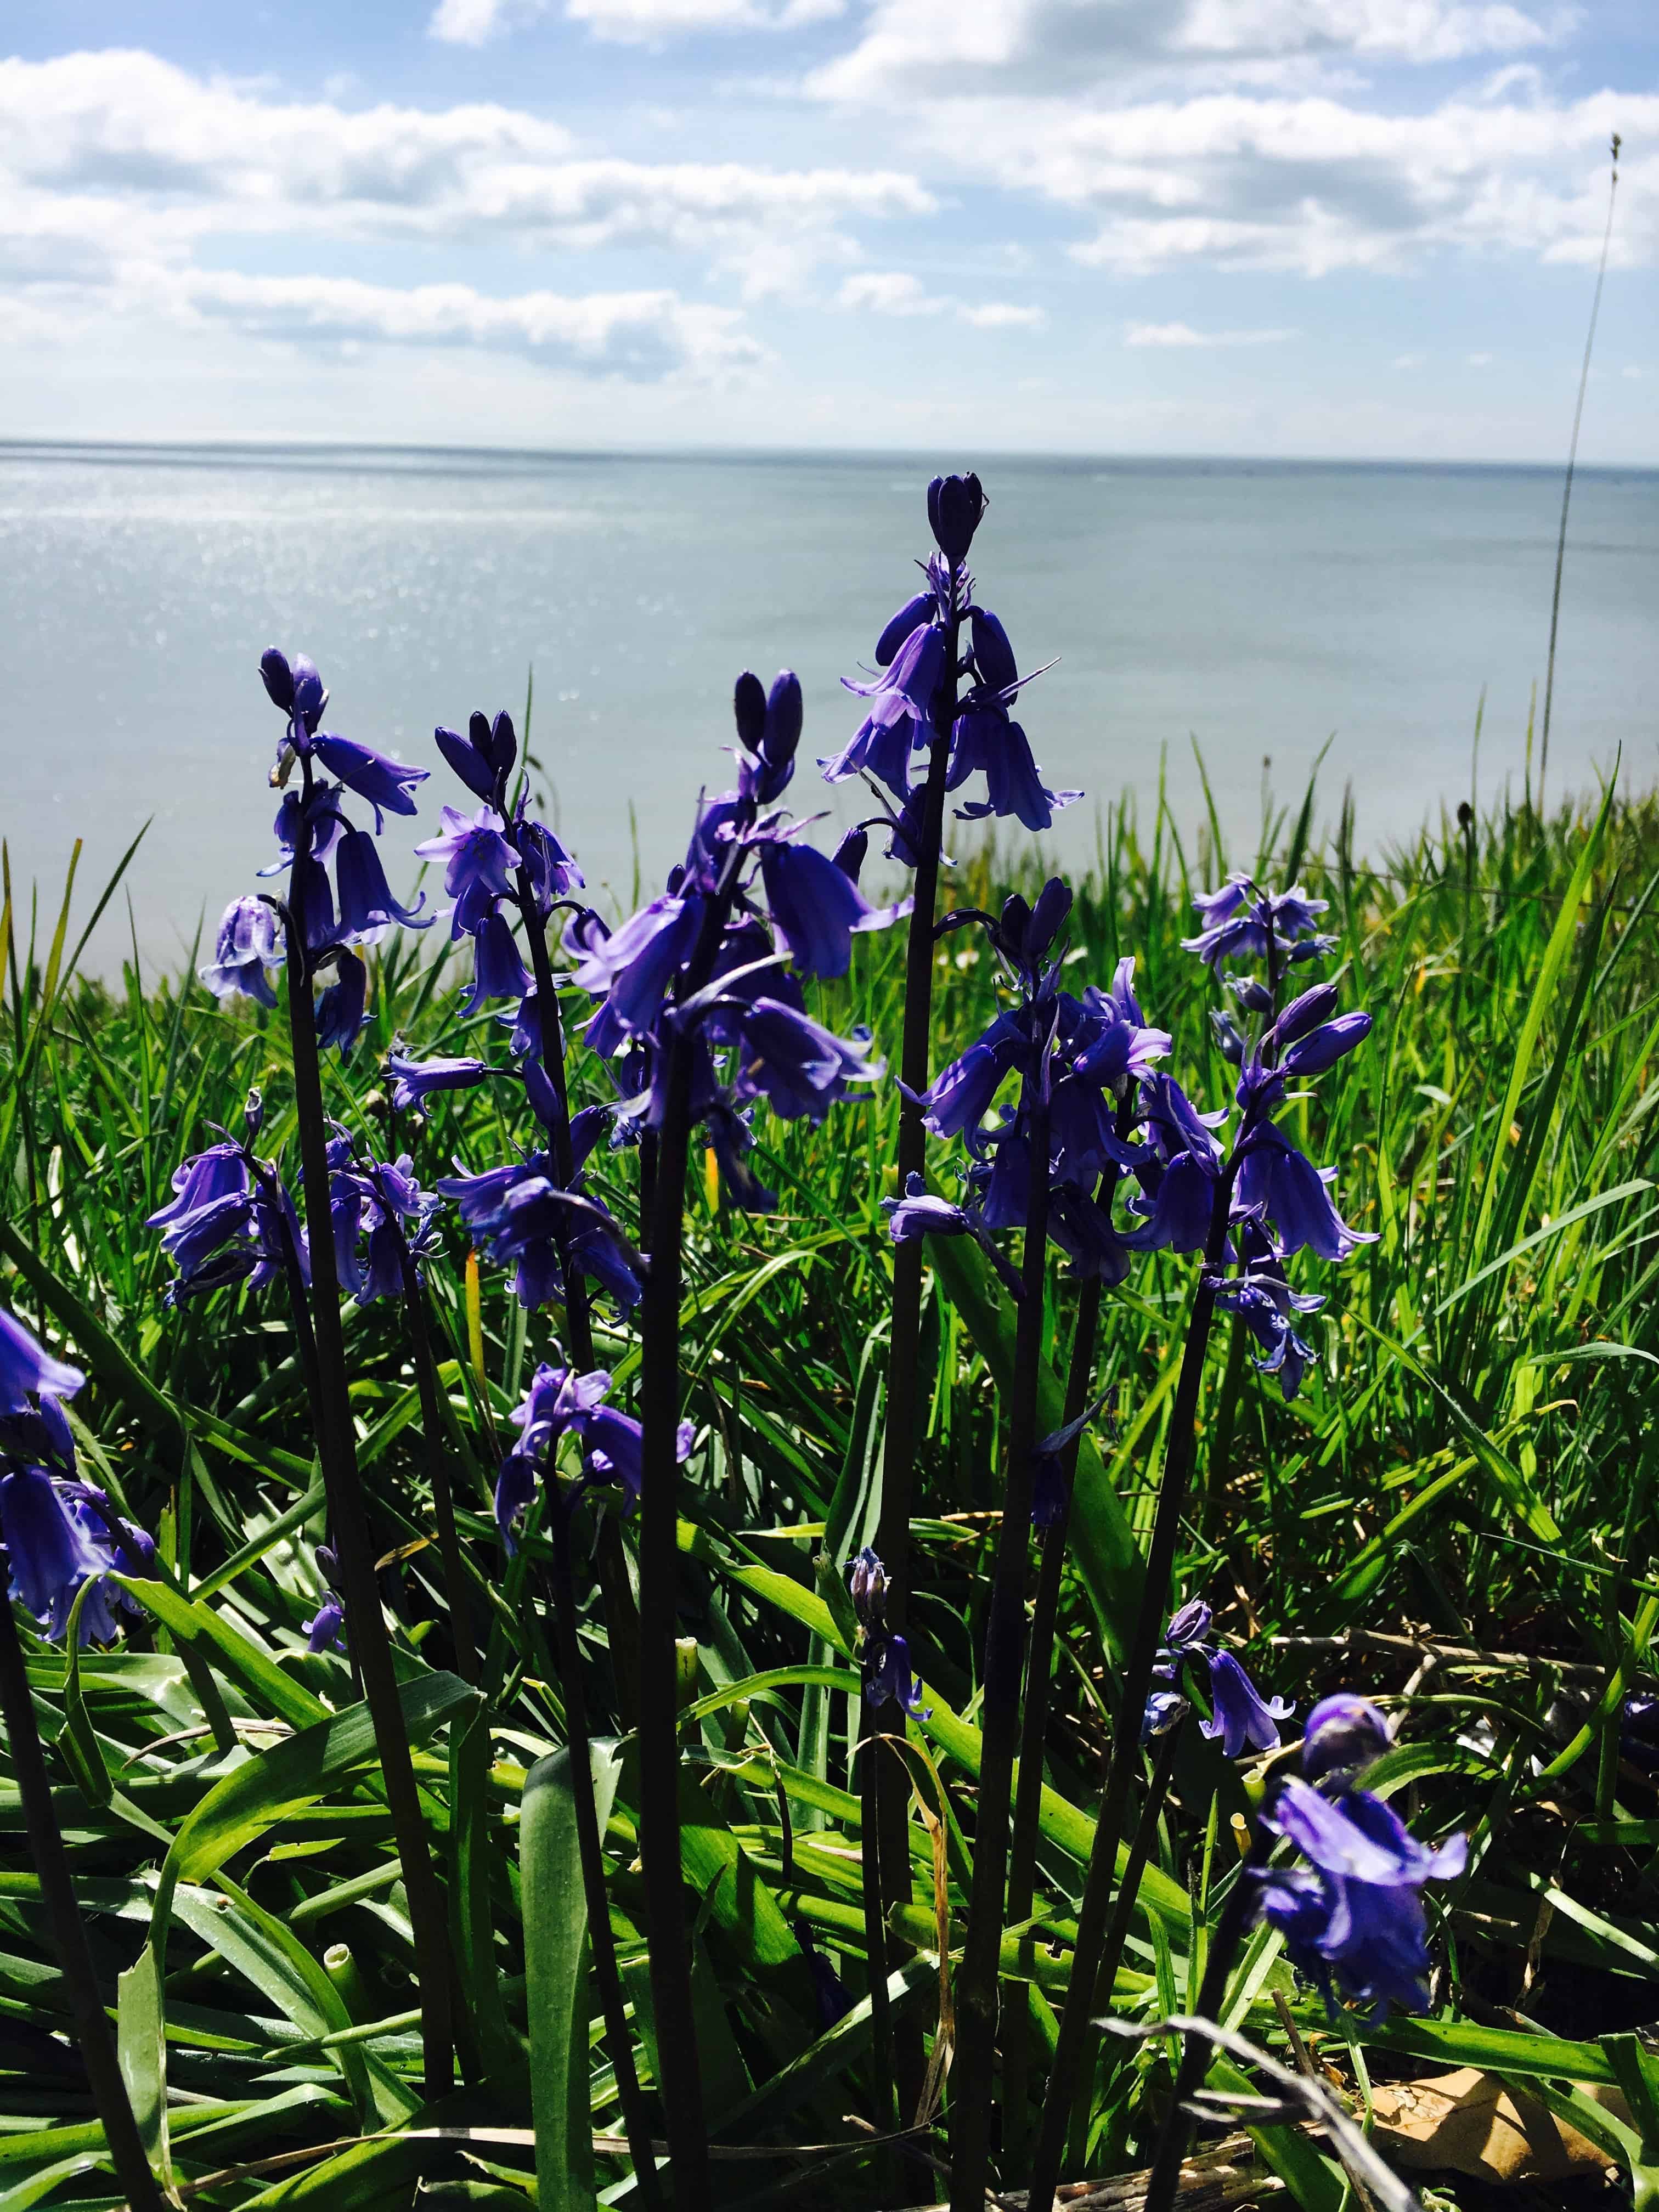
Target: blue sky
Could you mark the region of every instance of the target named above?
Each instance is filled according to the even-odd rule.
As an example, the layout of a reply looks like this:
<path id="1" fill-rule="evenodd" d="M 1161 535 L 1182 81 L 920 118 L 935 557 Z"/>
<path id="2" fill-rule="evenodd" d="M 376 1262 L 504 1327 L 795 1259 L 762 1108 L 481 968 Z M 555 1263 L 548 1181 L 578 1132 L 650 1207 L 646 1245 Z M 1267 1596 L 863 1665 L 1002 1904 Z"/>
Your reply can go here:
<path id="1" fill-rule="evenodd" d="M 412 0 L 252 6 L 12 0 L 0 82 L 0 420 L 21 437 L 321 439 L 595 447 L 693 444 L 1557 460 L 1564 449 L 1607 204 L 1608 132 L 1625 136 L 1613 252 L 1582 450 L 1586 461 L 1659 463 L 1659 13 L 1645 0 L 1559 7 L 1551 0 Z"/>

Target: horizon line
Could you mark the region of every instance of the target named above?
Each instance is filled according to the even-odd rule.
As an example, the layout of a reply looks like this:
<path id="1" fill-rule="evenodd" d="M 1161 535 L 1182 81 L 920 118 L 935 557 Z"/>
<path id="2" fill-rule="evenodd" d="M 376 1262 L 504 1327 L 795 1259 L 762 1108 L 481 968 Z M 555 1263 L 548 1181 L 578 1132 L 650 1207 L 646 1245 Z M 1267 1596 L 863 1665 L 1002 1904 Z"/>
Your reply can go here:
<path id="1" fill-rule="evenodd" d="M 925 448 L 911 446 L 545 446 L 320 438 L 149 439 L 58 436 L 0 436 L 0 456 L 65 453 L 74 454 L 264 456 L 357 454 L 524 461 L 815 462 L 926 462 Z M 987 447 L 981 457 L 986 465 L 1152 466 L 1195 465 L 1561 473 L 1565 460 L 1373 455 L 1275 454 L 1174 449 L 1158 453 L 1083 448 L 1012 449 Z M 1659 474 L 1659 461 L 1581 463 L 1578 474 Z"/>

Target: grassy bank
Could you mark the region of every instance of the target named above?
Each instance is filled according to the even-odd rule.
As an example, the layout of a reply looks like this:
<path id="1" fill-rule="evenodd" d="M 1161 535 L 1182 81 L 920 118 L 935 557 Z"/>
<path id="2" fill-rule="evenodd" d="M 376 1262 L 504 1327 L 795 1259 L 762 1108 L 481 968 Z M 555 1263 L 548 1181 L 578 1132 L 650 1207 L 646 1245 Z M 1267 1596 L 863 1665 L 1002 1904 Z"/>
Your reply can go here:
<path id="1" fill-rule="evenodd" d="M 1179 945 L 1193 896 L 1236 865 L 1328 899 L 1346 1000 L 1376 1018 L 1347 1077 L 1283 1118 L 1314 1158 L 1337 1164 L 1345 1216 L 1376 1237 L 1325 1289 L 1305 1333 L 1321 1357 L 1297 1400 L 1257 1376 L 1243 1333 L 1218 1331 L 1199 1414 L 1198 1464 L 1179 1582 L 1249 1642 L 1257 1677 L 1304 1711 L 1323 1689 L 1374 1693 L 1402 1717 L 1381 1786 L 1474 1843 L 1469 1871 L 1436 1905 L 1435 2011 L 1374 2029 L 1347 2014 L 1340 2032 L 1266 1944 L 1242 2003 L 1252 2036 L 1283 2054 L 1275 1992 L 1363 2102 L 1367 2083 L 1468 2063 L 1524 2080 L 1584 2121 L 1577 2091 L 1644 2063 L 1619 2036 L 1655 2015 L 1659 1808 L 1622 1696 L 1642 1675 L 1659 1604 L 1653 1557 L 1659 807 L 1652 799 L 1444 823 L 1366 860 L 1351 824 L 1315 842 L 1309 807 L 1275 814 L 1255 854 L 1109 812 L 1070 925 L 1075 979 L 1104 981 L 1126 951 L 1149 1018 L 1176 1036 L 1174 1070 L 1201 1107 L 1220 1105 L 1234 1078 L 1207 1042 L 1211 978 Z M 502 1431 L 553 1322 L 524 1316 L 500 1274 L 472 1268 L 451 1217 L 430 1275 L 477 1625 L 489 1630 L 484 1701 L 465 1727 L 434 1721 L 420 1766 L 450 1884 L 469 2033 L 462 2086 L 443 2111 L 416 2113 L 409 1931 L 384 1816 L 361 1755 L 300 1753 L 205 1838 L 198 1807 L 237 1759 L 352 1701 L 344 1662 L 305 1651 L 321 1528 L 309 1413 L 279 1299 L 225 1293 L 174 1312 L 149 1215 L 252 1087 L 264 1091 L 266 1146 L 294 1151 L 279 1018 L 222 1016 L 198 986 L 129 973 L 124 991 L 78 980 L 79 908 L 33 943 L 9 902 L 0 1029 L 4 1300 L 88 1372 L 74 1406 L 92 1475 L 160 1538 L 161 1594 L 122 1650 L 38 1648 L 32 1672 L 111 2005 L 171 1844 L 180 1878 L 164 1955 L 171 2154 L 179 2178 L 394 2128 L 388 2141 L 210 2183 L 209 2202 L 327 2202 L 328 2209 L 409 2202 L 417 2179 L 521 2204 L 532 2069 L 548 2063 L 526 1915 L 557 1922 L 574 1881 L 556 1825 L 520 1851 L 526 1772 L 562 1740 L 558 1674 L 539 1608 L 544 1543 L 503 1566 L 488 1504 Z M 873 1526 L 897 1094 L 884 1084 L 817 1131 L 766 1122 L 757 1160 L 781 1212 L 757 1218 L 722 1209 L 706 1174 L 688 1221 L 688 1409 L 699 1424 L 683 1550 L 687 1875 L 703 1898 L 696 1993 L 708 2107 L 726 2145 L 843 2145 L 839 2161 L 728 2160 L 716 2180 L 728 2203 L 905 2203 L 927 2197 L 928 2170 L 860 2150 L 847 2116 L 879 2111 L 863 2065 L 868 2010 L 824 2028 L 811 1954 L 861 1991 L 858 1802 L 848 1755 L 861 1723 L 825 1554 L 839 1568 Z M 927 1720 L 912 1723 L 915 1899 L 899 1999 L 931 2035 L 941 2016 L 935 1912 L 958 1933 L 972 1847 L 976 1656 L 1002 1464 L 994 1382 L 1012 1332 L 980 1273 L 943 1246 L 926 1322 L 913 1658 L 928 1685 Z M 1049 1738 L 1052 1790 L 1035 1930 L 1005 1941 L 1006 2002 L 1024 2002 L 1040 2038 L 1063 1984 L 1106 1736 L 1113 1663 L 1144 1538 L 1191 1292 L 1191 1262 L 1159 1255 L 1109 1298 L 1096 1382 L 1112 1419 L 1085 1449 Z M 11 1791 L 0 1785 L 0 2203 L 87 2198 L 100 2177 L 71 2170 L 95 2142 L 84 2086 L 49 2033 L 62 2014 Z M 347 1308 L 353 1400 L 407 1698 L 447 1663 L 419 1401 L 395 1314 Z M 1143 1887 L 1117 2008 L 1179 2010 L 1195 1987 L 1247 1776 L 1194 1738 Z M 371 1025 L 331 1105 L 343 1121 L 384 1118 L 374 1070 L 398 1036 L 420 1052 L 499 1052 L 451 1010 L 458 976 L 414 936 L 379 963 Z M 418 1133 L 400 1123 L 423 1182 L 507 1157 L 505 1091 L 441 1099 Z M 1137 2164 L 1169 2076 L 1150 2045 L 1101 2094 L 1090 2171 Z M 649 2074 L 632 1784 L 625 1761 L 610 1819 L 613 1910 Z M 936 1066 L 994 1010 L 994 972 L 966 936 L 939 953 Z M 851 992 L 854 1016 L 896 1057 L 902 945 L 860 939 Z M 1336 2212 L 1340 2178 L 1305 2140 L 1274 2124 L 1256 2130 L 1311 2212 Z M 584 1642 L 590 1710 L 625 1728 L 629 1656 L 609 1650 L 596 1602 Z M 596 2007 L 592 2043 L 568 2061 L 601 2136 L 617 2123 Z M 593 1186 L 630 1225 L 638 1218 L 632 1155 L 599 1153 Z M 1006 884 L 992 854 L 963 865 L 952 903 L 994 905 Z M 126 2001 L 131 2068 L 159 2100 L 160 2046 Z M 1063 1371 L 1076 1294 L 1057 1273 L 1048 1358 Z M 599 1332 L 622 1386 L 633 1372 L 633 1337 Z M 612 1095 L 598 1065 L 574 1066 L 578 1101 Z M 407 2132 L 435 2123 L 485 2132 L 468 2145 Z"/>

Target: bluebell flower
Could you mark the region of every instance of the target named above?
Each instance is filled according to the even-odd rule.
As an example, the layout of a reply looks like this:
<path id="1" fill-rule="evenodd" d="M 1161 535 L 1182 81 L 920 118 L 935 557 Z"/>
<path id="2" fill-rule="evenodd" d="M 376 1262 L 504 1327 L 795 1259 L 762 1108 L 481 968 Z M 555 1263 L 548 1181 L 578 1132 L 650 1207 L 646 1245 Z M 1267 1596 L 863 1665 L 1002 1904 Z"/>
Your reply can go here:
<path id="1" fill-rule="evenodd" d="M 927 1192 L 924 1176 L 913 1170 L 908 1179 L 904 1195 L 901 1198 L 884 1198 L 880 1203 L 888 1218 L 889 1232 L 896 1243 L 909 1243 L 927 1235 L 955 1236 L 970 1233 L 970 1224 L 964 1208 Z"/>
<path id="2" fill-rule="evenodd" d="M 869 838 L 867 825 L 860 823 L 846 832 L 840 840 L 832 856 L 833 863 L 856 887 L 868 852 Z"/>
<path id="3" fill-rule="evenodd" d="M 907 1640 L 901 1633 L 887 1632 L 866 1644 L 862 1672 L 866 1700 L 874 1709 L 890 1702 L 897 1703 L 906 1713 L 925 1717 L 930 1711 L 921 1704 L 922 1683 L 911 1674 Z"/>
<path id="4" fill-rule="evenodd" d="M 340 836 L 335 857 L 340 924 L 355 942 L 377 942 L 392 923 L 422 928 L 430 927 L 437 917 L 421 914 L 426 902 L 424 890 L 419 893 L 413 906 L 404 906 L 393 897 L 386 880 L 375 839 L 368 832 L 348 827 Z"/>
<path id="5" fill-rule="evenodd" d="M 928 590 L 914 595 L 890 619 L 879 636 L 874 653 L 876 665 L 884 669 L 890 665 L 899 650 L 917 629 L 933 619 L 939 607 L 939 592 L 931 585 Z"/>
<path id="6" fill-rule="evenodd" d="M 826 2033 L 853 2010 L 854 2001 L 826 1958 L 817 1949 L 807 1924 L 798 1917 L 792 1923 L 796 1940 L 805 1957 L 812 1983 L 819 2034 Z"/>
<path id="7" fill-rule="evenodd" d="M 258 896 L 243 896 L 229 902 L 218 927 L 214 961 L 199 969 L 201 979 L 221 1002 L 237 995 L 243 995 L 272 1009 L 278 1004 L 265 970 L 283 963 L 286 954 L 277 919 L 271 908 Z"/>
<path id="8" fill-rule="evenodd" d="M 933 701 L 945 674 L 945 643 L 943 631 L 932 623 L 914 629 L 899 648 L 890 667 L 868 684 L 842 678 L 845 688 L 872 702 L 863 723 L 841 755 L 818 763 L 827 781 L 841 781 L 864 772 L 873 775 L 903 801 L 910 791 L 909 757 L 932 742 Z"/>
<path id="9" fill-rule="evenodd" d="M 754 1141 L 751 1125 L 753 1109 L 741 1112 L 722 1098 L 711 1103 L 705 1115 L 705 1136 L 715 1158 L 721 1197 L 741 1211 L 755 1213 L 775 1212 L 778 1202 L 776 1191 L 763 1185 L 749 1165 L 746 1156 Z"/>
<path id="10" fill-rule="evenodd" d="M 1191 1710 L 1189 1701 L 1179 1690 L 1167 1686 L 1155 1686 L 1149 1692 L 1143 1715 L 1140 1740 L 1143 1746 L 1165 1735 L 1187 1716 Z"/>
<path id="11" fill-rule="evenodd" d="M 304 1281 L 310 1281 L 308 1249 L 292 1199 L 272 1165 L 256 1162 L 246 1150 L 227 1141 L 186 1162 L 173 1176 L 173 1200 L 147 1219 L 145 1226 L 162 1230 L 162 1248 L 179 1271 L 163 1301 L 171 1306 L 243 1280 L 255 1291 L 285 1270 L 290 1249 Z"/>
<path id="12" fill-rule="evenodd" d="M 849 971 L 852 935 L 884 928 L 911 910 L 910 899 L 884 908 L 874 908 L 835 860 L 810 847 L 781 839 L 770 839 L 760 846 L 760 866 L 770 918 L 800 974 L 826 979 L 842 978 Z"/>
<path id="13" fill-rule="evenodd" d="M 556 1443 L 567 1431 L 577 1437 L 582 1453 L 583 1475 L 567 1497 L 568 1503 L 589 1486 L 617 1486 L 624 1492 L 625 1510 L 631 1512 L 637 1503 L 642 1482 L 642 1430 L 640 1422 L 605 1402 L 613 1382 L 605 1370 L 578 1376 L 572 1370 L 544 1364 L 538 1368 L 526 1398 L 510 1417 L 521 1429 L 520 1439 L 504 1462 L 496 1492 L 496 1516 L 505 1544 L 511 1552 L 514 1528 L 533 1496 L 537 1475 L 550 1478 Z M 676 1459 L 683 1463 L 690 1455 L 695 1439 L 694 1425 L 682 1420 L 676 1433 Z"/>
<path id="14" fill-rule="evenodd" d="M 1323 947 L 1326 941 L 1316 937 L 1316 917 L 1328 910 L 1328 902 L 1310 898 L 1299 884 L 1276 895 L 1262 891 L 1247 874 L 1237 872 L 1217 890 L 1194 899 L 1200 922 L 1200 934 L 1182 941 L 1182 946 L 1213 968 L 1226 958 L 1266 957 L 1271 942 L 1276 952 L 1287 953 L 1293 959 Z"/>
<path id="15" fill-rule="evenodd" d="M 1213 1618 L 1212 1609 L 1204 1599 L 1196 1597 L 1185 1602 L 1170 1618 L 1166 1626 L 1159 1655 L 1161 1660 L 1188 1656 L 1207 1646 Z"/>
<path id="16" fill-rule="evenodd" d="M 1213 1706 L 1212 1717 L 1200 1723 L 1201 1733 L 1209 1739 L 1221 1738 L 1225 1757 L 1237 1759 L 1247 1747 L 1262 1751 L 1276 1748 L 1281 1741 L 1276 1722 L 1289 1717 L 1294 1707 L 1278 1698 L 1263 1699 L 1237 1659 L 1226 1650 L 1216 1650 L 1208 1654 L 1209 1683 Z"/>
<path id="17" fill-rule="evenodd" d="M 1013 818 L 1035 833 L 1049 829 L 1054 815 L 1083 797 L 1081 789 L 1054 790 L 1045 786 L 1023 728 L 998 701 L 987 698 L 969 701 L 955 722 L 949 787 L 957 788 L 977 771 L 986 777 L 987 798 L 956 809 L 959 819 Z"/>
<path id="18" fill-rule="evenodd" d="M 0 1414 L 29 1413 L 31 1397 L 58 1398 L 74 1395 L 86 1380 L 82 1370 L 50 1355 L 29 1330 L 10 1313 L 0 1308 Z"/>
<path id="19" fill-rule="evenodd" d="M 740 793 L 763 806 L 775 804 L 790 782 L 803 721 L 803 700 L 799 678 L 791 671 L 778 674 L 769 693 L 763 690 L 758 679 L 747 671 L 738 678 L 734 695 L 734 708 L 739 739 L 745 755 L 740 768 Z"/>
<path id="20" fill-rule="evenodd" d="M 1372 1702 L 1354 1692 L 1337 1692 L 1318 1702 L 1309 1714 L 1300 1756 L 1303 1774 L 1309 1782 L 1330 1786 L 1349 1786 L 1358 1774 L 1389 1748 L 1391 1739 L 1386 1717 Z"/>
<path id="21" fill-rule="evenodd" d="M 425 1110 L 425 1101 L 434 1094 L 471 1088 L 486 1080 L 491 1072 L 485 1062 L 471 1057 L 436 1057 L 422 1062 L 396 1049 L 388 1055 L 386 1070 L 396 1080 L 392 1101 L 394 1111 Z"/>
<path id="22" fill-rule="evenodd" d="M 84 1582 L 100 1581 L 114 1563 L 112 1547 L 100 1541 L 90 1519 L 75 1512 L 66 1487 L 40 1468 L 12 1463 L 0 1477 L 0 1537 L 3 1537 L 9 1567 L 10 1589 L 54 1642 L 63 1639 L 76 1597 Z M 111 1641 L 116 1630 L 106 1607 L 100 1614 L 94 1597 L 82 1609 L 81 1641 Z"/>
<path id="23" fill-rule="evenodd" d="M 611 1022 L 627 1032 L 638 1033 L 653 1029 L 676 975 L 695 945 L 702 922 L 703 899 L 694 893 L 684 898 L 668 894 L 655 899 L 600 942 L 590 942 L 574 976 L 579 987 L 594 996 L 605 998 Z"/>
<path id="24" fill-rule="evenodd" d="M 870 1061 L 871 1043 L 868 1031 L 856 1031 L 851 1039 L 842 1039 L 782 1000 L 770 996 L 760 998 L 742 1016 L 738 1097 L 763 1096 L 780 1117 L 822 1122 L 830 1105 L 848 1096 L 849 1084 L 874 1081 L 883 1072 L 882 1063 Z"/>
<path id="25" fill-rule="evenodd" d="M 1384 2016 L 1390 2004 L 1422 2011 L 1428 2004 L 1426 1929 L 1421 1892 L 1427 1881 L 1458 1876 L 1467 1862 L 1467 1838 L 1456 1834 L 1433 1850 L 1418 1842 L 1384 1802 L 1364 1790 L 1345 1790 L 1334 1802 L 1304 1780 L 1287 1779 L 1265 1825 L 1293 1843 L 1310 1867 L 1268 1869 L 1258 1875 L 1261 1913 L 1283 1934 L 1291 1962 L 1331 1997 L 1332 1973 L 1350 1996 L 1373 2007 L 1373 2018 Z"/>
<path id="26" fill-rule="evenodd" d="M 343 1601 L 331 1590 L 324 1594 L 315 1616 L 301 1624 L 301 1632 L 307 1636 L 307 1650 L 313 1655 L 343 1648 L 343 1631 L 345 1615 Z"/>
<path id="27" fill-rule="evenodd" d="M 505 915 L 496 910 L 487 916 L 473 933 L 474 975 L 472 982 L 458 1011 L 463 1018 L 470 1018 L 489 1000 L 507 998 L 521 1001 L 530 980 Z"/>
<path id="28" fill-rule="evenodd" d="M 586 879 L 577 862 L 550 829 L 526 815 L 521 808 L 512 826 L 512 838 L 528 879 L 533 902 L 544 921 L 550 914 L 556 902 L 568 896 L 570 892 L 585 887 Z"/>
<path id="29" fill-rule="evenodd" d="M 969 1048 L 940 1072 L 924 1096 L 924 1125 L 939 1137 L 960 1136 L 981 1123 L 1003 1082 L 1030 1056 L 1031 1046 L 1027 1027 L 1011 1012 L 1001 1012 Z"/>
<path id="30" fill-rule="evenodd" d="M 1058 1455 L 1051 1452 L 1038 1454 L 1034 1460 L 1030 1517 L 1033 1528 L 1047 1531 L 1057 1525 L 1066 1510 L 1067 1494 L 1063 1464 Z"/>
<path id="31" fill-rule="evenodd" d="M 283 714 L 298 722 L 304 735 L 314 734 L 327 704 L 328 695 L 315 665 L 303 654 L 295 655 L 291 664 L 279 648 L 270 647 L 262 654 L 258 669 L 268 696 Z"/>
<path id="32" fill-rule="evenodd" d="M 520 857 L 516 848 L 507 842 L 506 820 L 492 805 L 485 805 L 472 818 L 446 805 L 441 810 L 441 830 L 413 847 L 416 856 L 445 864 L 445 890 L 451 898 L 492 901 L 507 894 Z M 458 935 L 470 924 L 458 921 L 453 933 Z"/>
<path id="33" fill-rule="evenodd" d="M 343 949 L 335 957 L 335 979 L 323 992 L 314 1010 L 319 1050 L 337 1048 L 343 1060 L 349 1057 L 366 1020 L 368 972 L 364 963 L 354 954 Z"/>
<path id="34" fill-rule="evenodd" d="M 375 811 L 377 829 L 383 827 L 383 811 L 411 817 L 417 811 L 411 789 L 429 776 L 429 769 L 398 763 L 356 741 L 321 732 L 312 738 L 312 750 L 327 769 L 347 787 L 368 802 Z"/>
<path id="35" fill-rule="evenodd" d="M 1288 1257 L 1305 1246 L 1329 1262 L 1344 1261 L 1362 1244 L 1377 1241 L 1376 1233 L 1350 1230 L 1335 1211 L 1327 1187 L 1335 1170 L 1316 1169 L 1274 1123 L 1263 1121 L 1250 1132 L 1241 1146 L 1242 1159 L 1236 1188 L 1236 1204 L 1243 1210 L 1259 1212 L 1274 1223 L 1280 1257 Z"/>

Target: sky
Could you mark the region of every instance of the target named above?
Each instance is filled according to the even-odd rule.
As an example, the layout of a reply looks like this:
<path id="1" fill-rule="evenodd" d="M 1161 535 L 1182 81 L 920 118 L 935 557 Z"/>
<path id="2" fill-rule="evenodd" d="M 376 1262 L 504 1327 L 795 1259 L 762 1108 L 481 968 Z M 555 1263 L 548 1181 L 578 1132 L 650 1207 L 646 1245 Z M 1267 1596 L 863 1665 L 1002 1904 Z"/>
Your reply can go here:
<path id="1" fill-rule="evenodd" d="M 301 0 L 228 9 L 220 0 L 10 0 L 0 33 L 0 435 L 18 439 L 329 441 L 601 449 L 726 446 L 1559 461 L 1568 432 L 1608 202 L 1610 133 L 1626 141 L 1581 459 L 1659 465 L 1659 9 L 1639 0 Z"/>

